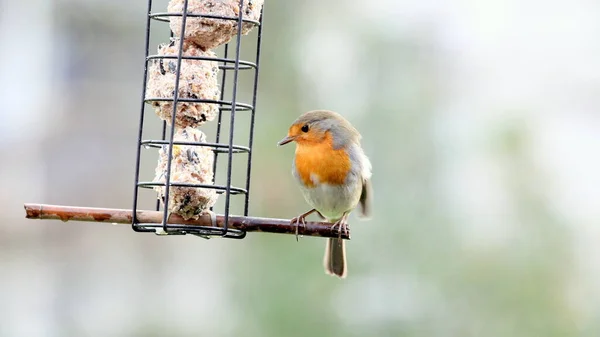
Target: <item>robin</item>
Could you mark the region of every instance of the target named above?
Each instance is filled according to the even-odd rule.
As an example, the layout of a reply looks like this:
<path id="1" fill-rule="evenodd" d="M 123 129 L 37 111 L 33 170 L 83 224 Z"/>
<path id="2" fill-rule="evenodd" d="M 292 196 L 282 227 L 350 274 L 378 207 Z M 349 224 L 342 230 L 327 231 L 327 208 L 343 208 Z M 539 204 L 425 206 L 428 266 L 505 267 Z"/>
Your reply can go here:
<path id="1" fill-rule="evenodd" d="M 304 197 L 313 209 L 292 219 L 291 222 L 297 226 L 301 223 L 305 225 L 305 218 L 309 215 L 315 213 L 333 224 L 332 230 L 337 226 L 341 237 L 342 230 L 347 232 L 347 220 L 351 211 L 358 206 L 362 217 L 366 219 L 370 214 L 370 202 L 372 197 L 371 184 L 371 164 L 360 144 L 361 135 L 349 122 L 338 113 L 324 110 L 317 110 L 304 113 L 290 126 L 287 136 L 278 143 L 279 146 L 295 141 L 297 145 L 291 172 L 299 184 Z M 329 238 L 325 249 L 324 264 L 326 273 L 345 279 L 347 273 L 344 239 L 338 238 Z"/>

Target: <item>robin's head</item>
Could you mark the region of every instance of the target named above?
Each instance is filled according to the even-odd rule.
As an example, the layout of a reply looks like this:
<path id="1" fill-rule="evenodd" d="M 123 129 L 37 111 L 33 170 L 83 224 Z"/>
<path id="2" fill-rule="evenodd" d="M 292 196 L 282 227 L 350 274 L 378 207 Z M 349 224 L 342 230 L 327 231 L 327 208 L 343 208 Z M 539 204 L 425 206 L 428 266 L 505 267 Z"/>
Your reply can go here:
<path id="1" fill-rule="evenodd" d="M 281 140 L 278 144 L 280 146 L 288 143 L 294 141 L 300 144 L 320 143 L 330 136 L 333 141 L 334 148 L 342 147 L 352 142 L 358 142 L 360 139 L 360 134 L 348 121 L 339 114 L 332 111 L 322 110 L 308 111 L 302 115 L 290 126 L 287 136 Z"/>

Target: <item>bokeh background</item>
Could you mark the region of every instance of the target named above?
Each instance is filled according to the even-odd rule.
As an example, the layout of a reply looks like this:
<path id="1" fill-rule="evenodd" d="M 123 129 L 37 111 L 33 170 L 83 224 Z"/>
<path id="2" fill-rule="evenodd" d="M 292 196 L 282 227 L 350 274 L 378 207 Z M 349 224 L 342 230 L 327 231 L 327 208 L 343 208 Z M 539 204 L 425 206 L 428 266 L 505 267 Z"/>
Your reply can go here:
<path id="1" fill-rule="evenodd" d="M 370 222 L 351 221 L 354 239 L 348 243 L 349 277 L 342 281 L 322 274 L 323 239 L 264 234 L 251 234 L 244 240 L 203 240 L 192 236 L 168 238 L 134 233 L 129 226 L 24 220 L 23 202 L 122 208 L 131 208 L 142 77 L 146 1 L 90 0 L 0 0 L 0 94 L 4 103 L 0 115 L 0 336 L 463 336 L 467 337 L 600 336 L 600 4 L 595 1 L 498 0 L 450 2 L 411 0 L 335 1 L 266 1 L 251 196 L 251 215 L 290 218 L 307 209 L 289 171 L 294 149 L 275 147 L 291 121 L 304 111 L 321 108 L 342 112 L 362 133 L 364 146 L 374 165 L 375 215 Z M 151 52 L 169 37 L 167 24 L 154 24 Z M 243 39 L 243 59 L 251 59 L 256 30 Z M 156 157 L 148 151 L 142 173 L 151 179 Z M 247 121 L 240 116 L 238 143 L 245 142 Z M 242 98 L 248 98 L 249 80 L 242 80 Z M 155 12 L 166 9 L 166 0 L 154 1 Z M 150 110 L 146 120 L 159 128 L 158 120 Z M 243 170 L 244 160 L 236 163 L 236 174 Z"/>

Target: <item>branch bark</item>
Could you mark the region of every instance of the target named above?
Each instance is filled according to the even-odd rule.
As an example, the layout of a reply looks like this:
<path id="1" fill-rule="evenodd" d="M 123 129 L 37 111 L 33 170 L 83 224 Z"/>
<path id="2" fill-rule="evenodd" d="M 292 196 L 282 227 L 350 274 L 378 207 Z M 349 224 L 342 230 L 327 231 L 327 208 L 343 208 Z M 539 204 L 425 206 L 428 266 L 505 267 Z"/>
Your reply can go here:
<path id="1" fill-rule="evenodd" d="M 39 204 L 25 204 L 26 218 L 31 219 L 71 221 L 94 222 L 132 225 L 132 210 L 51 205 Z M 230 215 L 228 227 L 249 232 L 258 232 L 282 234 L 296 234 L 296 226 L 289 224 L 291 220 L 253 217 L 235 216 Z M 325 222 L 306 222 L 306 226 L 301 225 L 298 229 L 298 234 L 304 236 L 335 238 L 339 237 L 338 229 L 332 230 L 332 224 Z M 210 226 L 223 228 L 224 222 L 224 216 L 216 214 L 216 223 L 212 223 L 211 215 L 206 214 L 195 220 L 185 220 L 177 214 L 171 214 L 168 220 L 169 224 L 196 226 Z M 163 216 L 161 211 L 138 210 L 136 214 L 138 222 L 146 224 L 161 224 Z M 350 231 L 348 225 L 348 234 L 342 233 L 341 238 L 350 240 Z"/>

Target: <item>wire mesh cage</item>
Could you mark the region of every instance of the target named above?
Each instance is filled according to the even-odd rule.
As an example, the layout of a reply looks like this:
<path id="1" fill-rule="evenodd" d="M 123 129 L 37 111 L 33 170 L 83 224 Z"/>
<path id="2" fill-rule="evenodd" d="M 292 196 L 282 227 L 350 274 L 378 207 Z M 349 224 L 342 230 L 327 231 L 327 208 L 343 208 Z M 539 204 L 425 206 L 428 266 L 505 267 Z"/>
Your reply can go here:
<path id="1" fill-rule="evenodd" d="M 230 1 L 228 11 L 238 15 L 221 15 L 213 1 L 186 0 L 169 2 L 169 10 L 178 7 L 180 11 L 154 12 L 153 1 L 149 0 L 146 25 L 144 78 L 137 144 L 132 220 L 132 229 L 138 232 L 150 232 L 169 235 L 191 234 L 206 238 L 217 236 L 228 238 L 245 238 L 245 230 L 230 228 L 231 197 L 243 197 L 243 215 L 247 217 L 249 208 L 251 164 L 257 96 L 262 26 L 262 1 L 258 4 L 248 0 Z M 159 195 L 154 208 L 162 211 L 162 223 L 146 223 L 137 216 L 140 205 L 140 189 L 154 189 Z M 151 25 L 157 22 L 170 22 L 171 40 L 158 54 L 150 55 L 149 50 L 152 31 Z M 156 179 L 149 181 L 140 179 L 141 157 L 148 150 L 159 151 L 159 166 Z M 161 139 L 145 139 L 147 124 L 143 122 L 149 117 L 152 105 L 163 119 Z M 257 29 L 253 61 L 240 60 L 241 46 L 245 33 L 252 29 Z M 234 134 L 241 126 L 235 124 L 237 113 L 250 114 L 249 125 L 244 126 L 248 132 L 247 147 L 234 143 Z M 239 75 L 242 71 L 252 72 L 251 102 L 238 102 L 240 89 Z M 246 156 L 244 186 L 233 186 L 232 179 L 234 156 Z M 210 226 L 180 224 L 168 221 L 171 213 L 177 213 L 187 219 L 210 215 Z M 161 90 L 149 90 L 153 76 L 152 70 L 158 77 L 168 75 L 169 84 L 162 83 L 168 95 L 161 95 Z M 221 72 L 217 90 L 208 95 L 199 94 L 198 90 L 213 90 L 215 85 L 207 84 L 217 72 Z M 216 174 L 219 163 L 226 165 L 226 178 L 224 184 L 216 184 Z M 216 128 L 214 142 L 208 141 L 201 130 L 212 127 Z M 221 210 L 213 209 L 217 195 L 225 199 Z M 223 124 L 225 114 L 229 114 L 228 136 L 224 137 Z M 217 56 L 211 49 L 218 46 L 223 42 L 222 55 Z M 202 34 L 194 36 L 185 33 L 199 27 Z M 231 83 L 226 83 L 228 71 L 233 73 Z M 210 9 L 202 12 L 193 12 L 200 6 Z M 219 225 L 216 220 L 215 212 L 221 213 Z M 252 11 L 259 14 L 256 21 L 252 16 Z M 226 89 L 227 84 L 232 88 L 227 96 Z M 211 31 L 207 26 L 218 26 Z M 197 40 L 205 45 L 196 45 Z M 192 171 L 202 166 L 196 173 Z"/>

